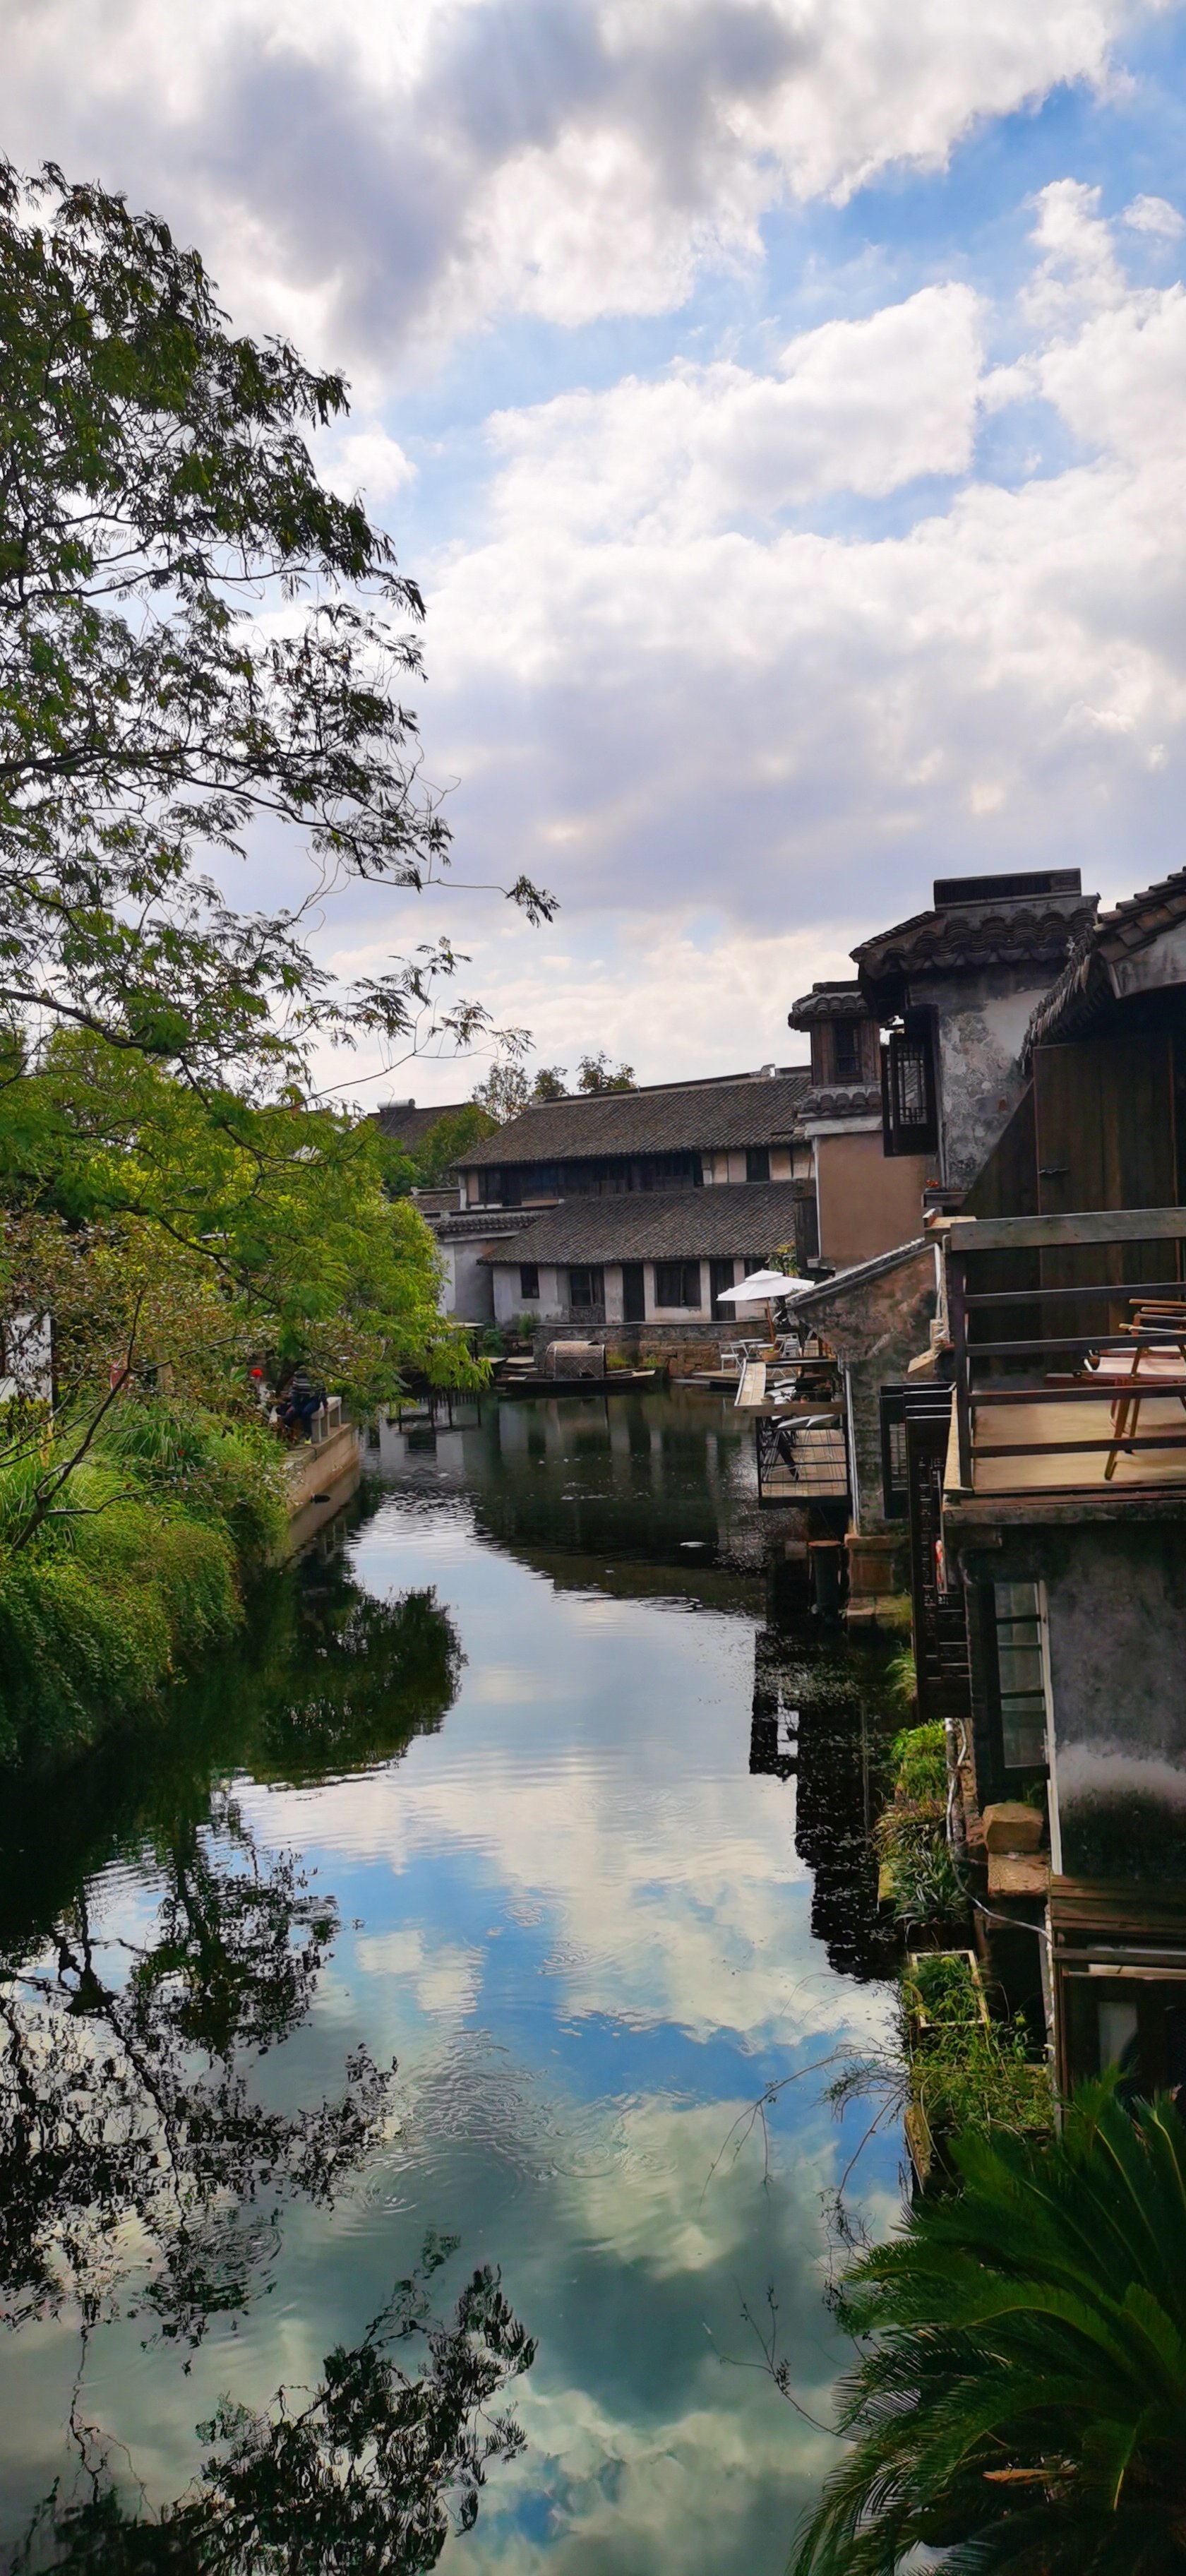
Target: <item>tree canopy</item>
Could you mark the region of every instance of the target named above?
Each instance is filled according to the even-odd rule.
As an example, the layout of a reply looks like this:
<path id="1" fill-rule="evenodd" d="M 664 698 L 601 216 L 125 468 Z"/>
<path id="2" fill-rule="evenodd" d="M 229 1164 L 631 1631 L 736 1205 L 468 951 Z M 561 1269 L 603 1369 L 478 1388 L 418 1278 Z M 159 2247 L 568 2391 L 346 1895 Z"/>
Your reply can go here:
<path id="1" fill-rule="evenodd" d="M 258 343 L 230 331 L 197 251 L 179 248 L 166 225 L 96 185 L 70 185 L 55 166 L 28 180 L 0 163 L 0 334 L 5 350 L 5 401 L 0 420 L 0 1010 L 26 1025 L 77 1025 L 201 1080 L 302 1078 L 313 1034 L 407 1036 L 436 957 L 337 992 L 309 950 L 304 904 L 240 913 L 206 870 L 232 871 L 257 826 L 298 834 L 315 862 L 310 897 L 343 873 L 416 889 L 448 863 L 448 829 L 422 776 L 416 715 L 407 693 L 420 674 L 421 594 L 357 499 L 340 499 L 316 474 L 305 439 L 348 408 L 342 376 L 309 369 L 285 340 Z M 523 879 L 505 891 L 538 918 L 550 901 Z"/>
<path id="2" fill-rule="evenodd" d="M 474 1087 L 473 1100 L 487 1112 L 495 1124 L 504 1124 L 535 1103 L 557 1101 L 573 1096 L 569 1091 L 566 1066 L 539 1067 L 531 1078 L 517 1054 L 497 1061 L 483 1083 Z M 635 1086 L 635 1069 L 623 1061 L 614 1067 L 602 1049 L 579 1058 L 575 1093 L 588 1095 L 632 1090 Z"/>

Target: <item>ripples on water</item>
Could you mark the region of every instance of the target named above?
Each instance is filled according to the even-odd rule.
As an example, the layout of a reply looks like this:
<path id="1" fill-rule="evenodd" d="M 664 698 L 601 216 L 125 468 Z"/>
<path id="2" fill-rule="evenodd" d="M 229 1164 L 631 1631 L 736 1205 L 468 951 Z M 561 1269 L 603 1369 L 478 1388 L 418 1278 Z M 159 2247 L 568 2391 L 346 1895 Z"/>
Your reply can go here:
<path id="1" fill-rule="evenodd" d="M 886 2006 L 863 1820 L 882 1725 L 877 1665 L 782 1612 L 747 1441 L 715 1399 L 661 1395 L 504 1406 L 413 1447 L 384 1426 L 377 1476 L 350 1520 L 255 1609 L 248 1646 L 171 1705 L 169 1729 L 104 1754 L 51 1798 L 27 1793 L 9 1823 L 2 1931 L 25 1969 L 84 1897 L 113 1990 L 155 1932 L 162 1897 L 198 1851 L 236 1876 L 294 1852 L 331 1924 L 285 1935 L 294 1951 L 321 1944 L 295 2002 L 253 1916 L 234 1975 L 272 1996 L 274 2045 L 245 2055 L 258 2099 L 286 2118 L 334 2094 L 357 2043 L 400 2070 L 363 2162 L 324 2207 L 289 2197 L 245 2305 L 210 2318 L 197 2349 L 152 2339 L 152 2320 L 120 2313 L 90 2336 L 83 2408 L 127 2454 L 152 2499 L 179 2494 L 199 2457 L 193 2429 L 225 2389 L 257 2405 L 283 2382 L 310 2381 L 334 2339 L 354 2340 L 431 2227 L 462 2239 L 449 2280 L 489 2260 L 540 2349 L 514 2400 L 528 2440 L 521 2458 L 493 2469 L 475 2531 L 447 2542 L 447 2568 L 579 2576 L 775 2576 L 832 2447 L 785 2406 L 761 2371 L 744 2307 L 759 2313 L 772 2282 L 797 2392 L 818 2415 L 843 2356 L 825 2310 L 825 2198 L 856 2138 L 838 2134 L 815 2073 L 783 2092 L 771 2121 L 769 2169 L 747 2111 L 764 2087 L 882 2023 Z M 31 2323 L 0 2348 L 4 2539 L 65 2465 L 62 2434 L 80 2349 L 70 2307 Z M 897 2141 L 877 2140 L 858 2172 L 868 2217 L 883 2226 L 897 2199 Z M 798 1784 L 786 1753 L 798 1709 Z M 135 2277 L 134 2226 L 121 2254 Z"/>

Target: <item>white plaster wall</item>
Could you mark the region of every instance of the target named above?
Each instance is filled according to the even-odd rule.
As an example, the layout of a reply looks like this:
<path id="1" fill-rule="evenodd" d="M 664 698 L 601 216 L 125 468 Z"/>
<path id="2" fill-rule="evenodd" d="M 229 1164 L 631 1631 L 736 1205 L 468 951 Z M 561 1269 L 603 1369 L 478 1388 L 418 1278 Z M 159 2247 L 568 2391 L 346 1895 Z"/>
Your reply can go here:
<path id="1" fill-rule="evenodd" d="M 623 1309 L 622 1265 L 606 1263 L 604 1267 L 605 1314 L 607 1323 L 617 1323 L 622 1321 Z"/>
<path id="2" fill-rule="evenodd" d="M 794 1158 L 792 1148 L 785 1146 L 771 1146 L 770 1155 L 771 1180 L 789 1180 L 794 1176 L 793 1169 Z"/>
<path id="3" fill-rule="evenodd" d="M 492 1272 L 479 1258 L 487 1246 L 479 1239 L 468 1241 L 458 1241 L 438 1247 L 450 1256 L 453 1304 L 450 1310 L 461 1321 L 489 1322 L 493 1317 Z"/>
<path id="4" fill-rule="evenodd" d="M 519 1292 L 519 1265 L 500 1264 L 492 1269 L 494 1313 L 495 1322 L 508 1322 L 525 1308 Z"/>

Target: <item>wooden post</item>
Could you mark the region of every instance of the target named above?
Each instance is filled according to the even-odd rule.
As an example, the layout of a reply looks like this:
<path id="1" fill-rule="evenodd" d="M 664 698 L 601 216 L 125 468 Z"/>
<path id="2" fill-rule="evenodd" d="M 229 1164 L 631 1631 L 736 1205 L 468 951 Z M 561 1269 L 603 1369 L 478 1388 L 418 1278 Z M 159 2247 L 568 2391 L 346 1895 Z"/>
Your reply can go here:
<path id="1" fill-rule="evenodd" d="M 949 1243 L 946 1255 L 948 1318 L 955 1365 L 955 1393 L 957 1446 L 960 1486 L 970 1491 L 973 1483 L 969 1365 L 965 1300 L 965 1265 L 962 1257 L 953 1254 Z"/>

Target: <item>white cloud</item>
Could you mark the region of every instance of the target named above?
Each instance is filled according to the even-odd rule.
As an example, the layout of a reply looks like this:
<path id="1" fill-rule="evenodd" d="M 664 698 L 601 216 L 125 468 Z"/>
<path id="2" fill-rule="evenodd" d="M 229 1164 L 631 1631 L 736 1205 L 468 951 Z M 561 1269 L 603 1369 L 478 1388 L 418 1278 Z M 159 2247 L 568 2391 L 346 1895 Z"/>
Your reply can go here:
<path id="1" fill-rule="evenodd" d="M 1034 240 L 1042 256 L 1032 282 L 1022 300 L 1023 310 L 1039 327 L 1067 321 L 1079 307 L 1115 305 L 1122 301 L 1126 289 L 1110 225 L 1099 215 L 1102 191 L 1069 178 L 1050 183 L 1037 194 Z"/>
<path id="2" fill-rule="evenodd" d="M 605 394 L 568 393 L 534 409 L 497 415 L 491 429 L 504 464 L 492 497 L 504 530 L 612 536 L 688 538 L 743 518 L 763 518 L 831 490 L 881 496 L 922 474 L 959 475 L 972 455 L 980 358 L 977 299 L 966 287 L 955 284 L 927 289 L 862 321 L 833 321 L 792 341 L 782 355 L 779 376 L 761 376 L 730 363 L 680 368 L 658 383 L 627 379 Z"/>
<path id="3" fill-rule="evenodd" d="M 569 905 L 557 936 L 570 954 L 577 916 L 625 916 L 601 989 L 613 1007 L 634 924 L 635 1034 L 619 1041 L 646 1073 L 661 1074 L 668 1059 L 645 1043 L 653 1020 L 670 1030 L 665 971 L 683 942 L 693 992 L 712 989 L 694 958 L 708 921 L 723 960 L 713 1041 L 738 1063 L 782 1051 L 773 1007 L 785 1004 L 787 961 L 770 952 L 770 1016 L 756 1039 L 743 948 L 818 924 L 829 951 L 924 892 L 929 871 L 1075 861 L 1106 894 L 1175 863 L 1186 730 L 1186 476 L 1186 295 L 1129 286 L 1093 192 L 1070 182 L 1044 191 L 1035 217 L 1044 302 L 1011 369 L 976 378 L 979 313 L 965 287 L 932 288 L 859 324 L 834 323 L 794 344 L 781 370 L 763 376 L 726 364 L 559 398 L 494 422 L 498 458 L 487 538 L 443 561 L 429 586 L 435 739 L 463 779 L 453 817 L 476 861 L 509 847 Z M 1044 398 L 1059 466 L 1010 485 L 965 475 L 947 505 L 879 531 L 858 517 L 835 534 L 773 515 L 827 482 L 860 492 L 922 470 L 959 472 L 985 380 L 999 416 L 1017 399 Z M 551 959 L 516 952 L 502 971 L 545 983 Z M 685 1025 L 701 1044 L 698 1004 Z"/>
<path id="4" fill-rule="evenodd" d="M 1132 201 L 1124 211 L 1123 221 L 1136 231 L 1160 237 L 1168 242 L 1178 240 L 1186 227 L 1180 211 L 1164 198 L 1154 195 L 1140 195 Z"/>
<path id="5" fill-rule="evenodd" d="M 315 443 L 317 468 L 330 488 L 348 500 L 359 494 L 372 513 L 416 478 L 416 469 L 400 445 L 379 422 L 335 435 L 325 435 Z"/>
<path id="6" fill-rule="evenodd" d="M 419 1926 L 405 1926 L 385 1932 L 360 1936 L 355 1947 L 358 1964 L 364 1974 L 395 1982 L 414 1998 L 418 2011 L 426 2016 L 446 2015 L 453 2020 L 469 2012 L 480 1984 L 482 1959 L 477 1951 L 455 1944 L 430 1945 Z"/>
<path id="7" fill-rule="evenodd" d="M 203 10 L 164 11 L 151 0 L 45 0 L 6 27 L 6 143 L 20 157 L 101 172 L 199 238 L 241 321 L 284 325 L 378 380 L 386 352 L 409 339 L 435 346 L 507 307 L 572 324 L 603 314 L 664 312 L 685 299 L 698 267 L 754 257 L 761 215 L 782 198 L 845 197 L 891 167 L 939 168 L 975 120 L 1010 113 L 1068 81 L 1107 85 L 1116 35 L 1156 1 L 992 0 L 964 11 L 937 0 L 713 0 L 451 0 L 218 0 Z"/>

